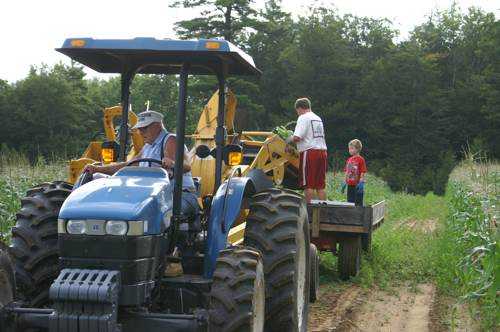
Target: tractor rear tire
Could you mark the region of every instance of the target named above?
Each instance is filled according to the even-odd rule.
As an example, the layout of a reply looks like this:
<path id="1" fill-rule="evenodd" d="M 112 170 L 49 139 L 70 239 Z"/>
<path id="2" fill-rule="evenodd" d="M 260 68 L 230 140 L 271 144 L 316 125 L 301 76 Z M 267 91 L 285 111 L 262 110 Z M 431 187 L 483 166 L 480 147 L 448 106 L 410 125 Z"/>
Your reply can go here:
<path id="1" fill-rule="evenodd" d="M 266 331 L 282 331 L 293 332 L 306 331 L 308 319 L 310 287 L 309 226 L 306 205 L 303 197 L 292 191 L 273 188 L 257 194 L 253 196 L 250 202 L 250 209 L 246 224 L 244 244 L 256 248 L 262 253 L 266 282 Z"/>
<path id="2" fill-rule="evenodd" d="M 310 243 L 310 267 L 311 265 L 310 274 L 310 303 L 315 303 L 319 296 L 319 256 L 317 248 L 314 244 Z"/>
<path id="3" fill-rule="evenodd" d="M 13 301 L 15 297 L 15 278 L 13 265 L 7 251 L 7 247 L 0 243 L 0 309 Z M 2 324 L 0 321 L 0 325 Z"/>
<path id="4" fill-rule="evenodd" d="M 262 332 L 264 328 L 265 314 L 265 286 L 264 273 L 262 259 L 259 253 L 253 249 L 242 247 L 234 247 L 220 251 L 220 255 L 217 260 L 210 297 L 210 331 L 233 332 L 241 331 L 245 332 L 249 331 Z"/>
<path id="5" fill-rule="evenodd" d="M 16 224 L 12 229 L 12 242 L 10 248 L 11 257 L 13 258 L 17 283 L 17 291 L 20 298 L 27 305 L 31 307 L 43 307 L 49 303 L 48 292 L 52 281 L 56 279 L 59 272 L 59 259 L 57 223 L 60 207 L 71 191 L 73 185 L 60 181 L 56 181 L 52 183 L 44 183 L 29 190 L 26 197 L 22 198 L 20 211 L 16 215 Z"/>
<path id="6" fill-rule="evenodd" d="M 359 273 L 361 261 L 361 236 L 353 236 L 344 239 L 340 241 L 340 247 L 338 259 L 338 267 L 340 276 L 342 280 L 347 280 L 351 277 L 355 276 Z"/>

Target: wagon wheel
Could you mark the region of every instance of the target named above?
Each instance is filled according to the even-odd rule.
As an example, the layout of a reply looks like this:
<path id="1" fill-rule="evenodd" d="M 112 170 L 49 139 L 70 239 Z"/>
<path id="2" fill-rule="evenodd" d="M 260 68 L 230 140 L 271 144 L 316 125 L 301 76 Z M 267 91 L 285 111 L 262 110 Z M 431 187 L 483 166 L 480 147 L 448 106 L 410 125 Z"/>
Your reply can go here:
<path id="1" fill-rule="evenodd" d="M 338 267 L 340 276 L 342 280 L 347 280 L 351 277 L 355 277 L 359 273 L 361 260 L 361 236 L 353 236 L 343 239 L 340 243 L 340 247 L 338 263 Z"/>

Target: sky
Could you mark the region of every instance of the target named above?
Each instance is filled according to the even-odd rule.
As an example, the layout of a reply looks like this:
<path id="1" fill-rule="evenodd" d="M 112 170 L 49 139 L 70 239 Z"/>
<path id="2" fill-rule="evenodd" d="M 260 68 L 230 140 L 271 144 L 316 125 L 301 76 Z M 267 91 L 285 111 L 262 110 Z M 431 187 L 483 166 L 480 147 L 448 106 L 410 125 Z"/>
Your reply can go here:
<path id="1" fill-rule="evenodd" d="M 198 16 L 198 10 L 192 9 L 168 8 L 172 0 L 63 0 L 3 0 L 0 5 L 0 36 L 2 44 L 0 51 L 0 78 L 12 82 L 24 78 L 27 74 L 31 65 L 47 64 L 52 65 L 58 62 L 69 63 L 69 59 L 53 49 L 61 46 L 64 40 L 69 37 L 118 38 L 150 37 L 163 38 L 174 38 L 173 24 L 177 21 Z M 321 1 L 307 0 L 283 0 L 282 4 L 283 8 L 297 17 L 306 11 L 308 7 L 316 3 L 337 8 L 341 14 L 350 13 L 356 15 L 390 19 L 401 33 L 401 38 L 405 38 L 415 25 L 421 24 L 433 10 L 441 10 L 449 8 L 453 0 L 325 0 Z M 500 0 L 456 0 L 456 2 L 464 10 L 472 5 L 500 16 Z M 97 73 L 90 69 L 85 69 L 89 77 L 107 77 Z M 254 0 L 257 7 L 263 7 L 265 0 Z"/>

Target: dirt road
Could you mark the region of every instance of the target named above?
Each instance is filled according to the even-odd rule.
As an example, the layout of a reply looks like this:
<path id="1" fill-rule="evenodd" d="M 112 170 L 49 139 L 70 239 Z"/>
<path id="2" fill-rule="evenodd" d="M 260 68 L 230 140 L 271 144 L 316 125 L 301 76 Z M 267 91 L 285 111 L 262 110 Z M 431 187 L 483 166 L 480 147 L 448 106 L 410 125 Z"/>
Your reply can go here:
<path id="1" fill-rule="evenodd" d="M 335 289 L 332 285 L 322 286 L 320 300 L 312 306 L 309 322 L 309 331 L 380 331 L 393 332 L 406 331 L 410 332 L 431 331 L 445 331 L 449 329 L 440 321 L 438 304 L 443 305 L 436 298 L 435 287 L 431 284 L 421 284 L 416 287 L 403 286 L 394 288 L 389 291 L 384 291 L 375 289 L 364 290 L 355 285 L 339 286 Z M 472 322 L 462 322 L 458 319 L 455 331 L 476 331 Z"/>

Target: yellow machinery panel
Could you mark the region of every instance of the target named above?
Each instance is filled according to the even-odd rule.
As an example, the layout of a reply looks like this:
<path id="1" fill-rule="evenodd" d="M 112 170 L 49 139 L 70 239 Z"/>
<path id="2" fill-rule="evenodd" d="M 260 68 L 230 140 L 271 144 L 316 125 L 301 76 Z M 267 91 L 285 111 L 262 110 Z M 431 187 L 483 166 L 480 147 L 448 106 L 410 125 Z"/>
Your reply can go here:
<path id="1" fill-rule="evenodd" d="M 78 159 L 69 161 L 69 175 L 68 182 L 73 183 L 78 179 L 83 169 L 86 165 L 98 162 L 102 162 L 101 151 L 101 141 L 91 141 L 82 156 Z M 103 111 L 103 122 L 105 135 L 107 141 L 115 141 L 116 139 L 115 129 L 113 121 L 117 117 L 121 116 L 122 110 L 122 106 L 116 106 L 112 107 L 106 108 Z M 136 130 L 132 130 L 131 134 L 132 142 L 132 147 L 127 157 L 127 161 L 133 158 L 140 152 L 144 143 L 142 137 Z M 129 114 L 129 122 L 131 128 L 137 123 L 138 119 L 134 112 L 130 111 Z"/>
<path id="2" fill-rule="evenodd" d="M 268 174 L 276 185 L 281 185 L 285 176 L 287 168 L 292 169 L 292 173 L 297 173 L 299 166 L 299 160 L 297 151 L 293 149 L 287 151 L 285 142 L 278 136 L 271 132 L 255 131 L 245 131 L 240 134 L 236 133 L 234 129 L 234 120 L 237 103 L 235 95 L 229 90 L 226 95 L 225 116 L 225 123 L 228 134 L 226 144 L 237 143 L 247 147 L 252 147 L 258 151 L 255 155 L 251 164 L 230 167 L 223 165 L 223 174 L 222 178 L 225 179 L 232 174 L 235 168 L 240 168 L 241 172 L 243 176 L 253 169 L 262 169 L 264 173 Z M 201 179 L 200 195 L 203 197 L 214 193 L 215 171 L 215 159 L 211 157 L 201 159 L 194 155 L 195 148 L 200 145 L 206 145 L 211 149 L 215 147 L 215 135 L 217 122 L 218 100 L 218 91 L 216 91 L 201 112 L 196 131 L 191 136 L 194 141 L 194 146 L 192 150 L 192 175 Z"/>
<path id="3" fill-rule="evenodd" d="M 206 145 L 211 149 L 215 147 L 215 134 L 217 123 L 218 101 L 219 103 L 218 91 L 216 91 L 203 109 L 200 116 L 196 130 L 191 137 L 194 141 L 194 148 L 200 145 Z M 211 157 L 200 159 L 193 153 L 191 168 L 193 176 L 201 178 L 200 193 L 201 197 L 212 194 L 214 190 L 215 176 L 215 159 Z M 234 137 L 234 119 L 237 103 L 236 98 L 232 92 L 228 91 L 226 94 L 225 117 L 225 124 L 228 134 L 228 144 Z M 228 172 L 227 167 L 223 165 L 223 175 Z"/>

